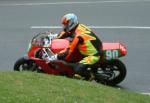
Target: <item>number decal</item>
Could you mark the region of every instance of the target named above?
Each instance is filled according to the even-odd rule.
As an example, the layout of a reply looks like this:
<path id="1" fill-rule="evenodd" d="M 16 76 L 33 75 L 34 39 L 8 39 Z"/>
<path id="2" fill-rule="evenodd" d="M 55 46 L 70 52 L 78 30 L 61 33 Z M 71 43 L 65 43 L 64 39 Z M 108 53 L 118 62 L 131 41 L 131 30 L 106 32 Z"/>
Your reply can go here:
<path id="1" fill-rule="evenodd" d="M 118 57 L 119 57 L 119 53 L 118 50 L 107 50 L 106 53 L 106 59 L 114 59 Z"/>

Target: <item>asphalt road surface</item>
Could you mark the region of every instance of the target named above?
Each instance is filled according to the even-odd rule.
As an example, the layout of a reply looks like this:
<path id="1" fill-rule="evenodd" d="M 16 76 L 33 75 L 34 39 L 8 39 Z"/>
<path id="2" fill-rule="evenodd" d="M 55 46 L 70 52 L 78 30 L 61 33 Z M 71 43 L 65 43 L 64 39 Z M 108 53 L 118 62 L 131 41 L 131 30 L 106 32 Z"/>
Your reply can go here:
<path id="1" fill-rule="evenodd" d="M 125 64 L 127 68 L 127 74 L 126 78 L 123 82 L 118 85 L 125 89 L 138 92 L 143 92 L 150 93 L 150 32 L 150 1 L 148 0 L 90 0 L 82 0 L 84 1 L 77 0 L 73 2 L 73 0 L 41 0 L 43 1 L 37 0 L 0 0 L 0 70 L 5 71 L 7 70 L 12 72 L 14 63 L 18 58 L 26 54 L 27 47 L 29 42 L 33 35 L 41 31 L 46 31 L 51 29 L 49 28 L 55 26 L 59 28 L 52 29 L 55 32 L 60 32 L 61 30 L 58 26 L 61 26 L 60 21 L 61 16 L 67 13 L 73 12 L 77 15 L 80 22 L 89 26 L 93 26 L 92 30 L 97 34 L 102 41 L 109 42 L 121 42 L 127 45 L 128 52 L 127 56 L 121 59 Z"/>

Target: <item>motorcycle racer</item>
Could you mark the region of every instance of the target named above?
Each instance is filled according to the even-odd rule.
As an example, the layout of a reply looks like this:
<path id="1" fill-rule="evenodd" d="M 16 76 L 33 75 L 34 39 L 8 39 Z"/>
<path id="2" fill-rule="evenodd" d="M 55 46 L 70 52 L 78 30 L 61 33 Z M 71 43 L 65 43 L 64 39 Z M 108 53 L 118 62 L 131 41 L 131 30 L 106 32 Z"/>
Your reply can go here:
<path id="1" fill-rule="evenodd" d="M 70 42 L 70 47 L 62 52 L 59 53 L 52 56 L 51 56 L 44 58 L 48 64 L 50 61 L 57 60 L 67 60 L 72 54 L 76 48 L 80 51 L 79 52 L 85 57 L 82 60 L 81 59 L 75 69 L 76 74 L 83 76 L 87 75 L 88 74 L 84 73 L 85 69 L 90 65 L 92 65 L 98 62 L 99 61 L 102 47 L 102 43 L 101 41 L 95 34 L 92 30 L 83 24 L 81 24 L 79 23 L 76 15 L 72 13 L 70 13 L 65 15 L 64 15 L 61 20 L 61 22 L 63 26 L 63 31 L 57 35 L 53 35 L 53 38 L 63 39 L 64 38 L 69 38 Z"/>

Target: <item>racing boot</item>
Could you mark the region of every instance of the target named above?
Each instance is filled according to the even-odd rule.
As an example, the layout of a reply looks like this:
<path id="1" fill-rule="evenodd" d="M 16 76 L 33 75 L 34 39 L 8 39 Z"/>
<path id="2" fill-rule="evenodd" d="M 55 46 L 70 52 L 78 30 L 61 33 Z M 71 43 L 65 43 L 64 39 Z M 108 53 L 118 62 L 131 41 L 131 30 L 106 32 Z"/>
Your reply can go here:
<path id="1" fill-rule="evenodd" d="M 86 69 L 87 69 L 88 65 L 87 64 L 83 64 L 79 63 L 74 69 L 76 74 L 74 76 L 79 79 L 82 79 L 88 80 L 90 76 L 90 75 Z M 84 78 L 82 78 L 82 77 L 83 77 Z"/>

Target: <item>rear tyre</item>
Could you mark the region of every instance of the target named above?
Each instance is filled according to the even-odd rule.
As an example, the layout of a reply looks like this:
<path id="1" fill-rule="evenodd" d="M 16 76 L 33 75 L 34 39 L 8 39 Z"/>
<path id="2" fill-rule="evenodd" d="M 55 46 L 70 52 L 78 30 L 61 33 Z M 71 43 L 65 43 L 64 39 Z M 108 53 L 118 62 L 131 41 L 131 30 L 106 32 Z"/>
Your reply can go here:
<path id="1" fill-rule="evenodd" d="M 108 63 L 103 64 L 100 66 L 96 68 L 96 74 L 95 72 L 96 80 L 96 81 L 101 83 L 104 84 L 114 86 L 118 84 L 124 80 L 126 76 L 126 71 L 127 73 L 125 65 L 119 60 L 115 59 L 117 60 L 113 60 L 106 62 Z"/>

